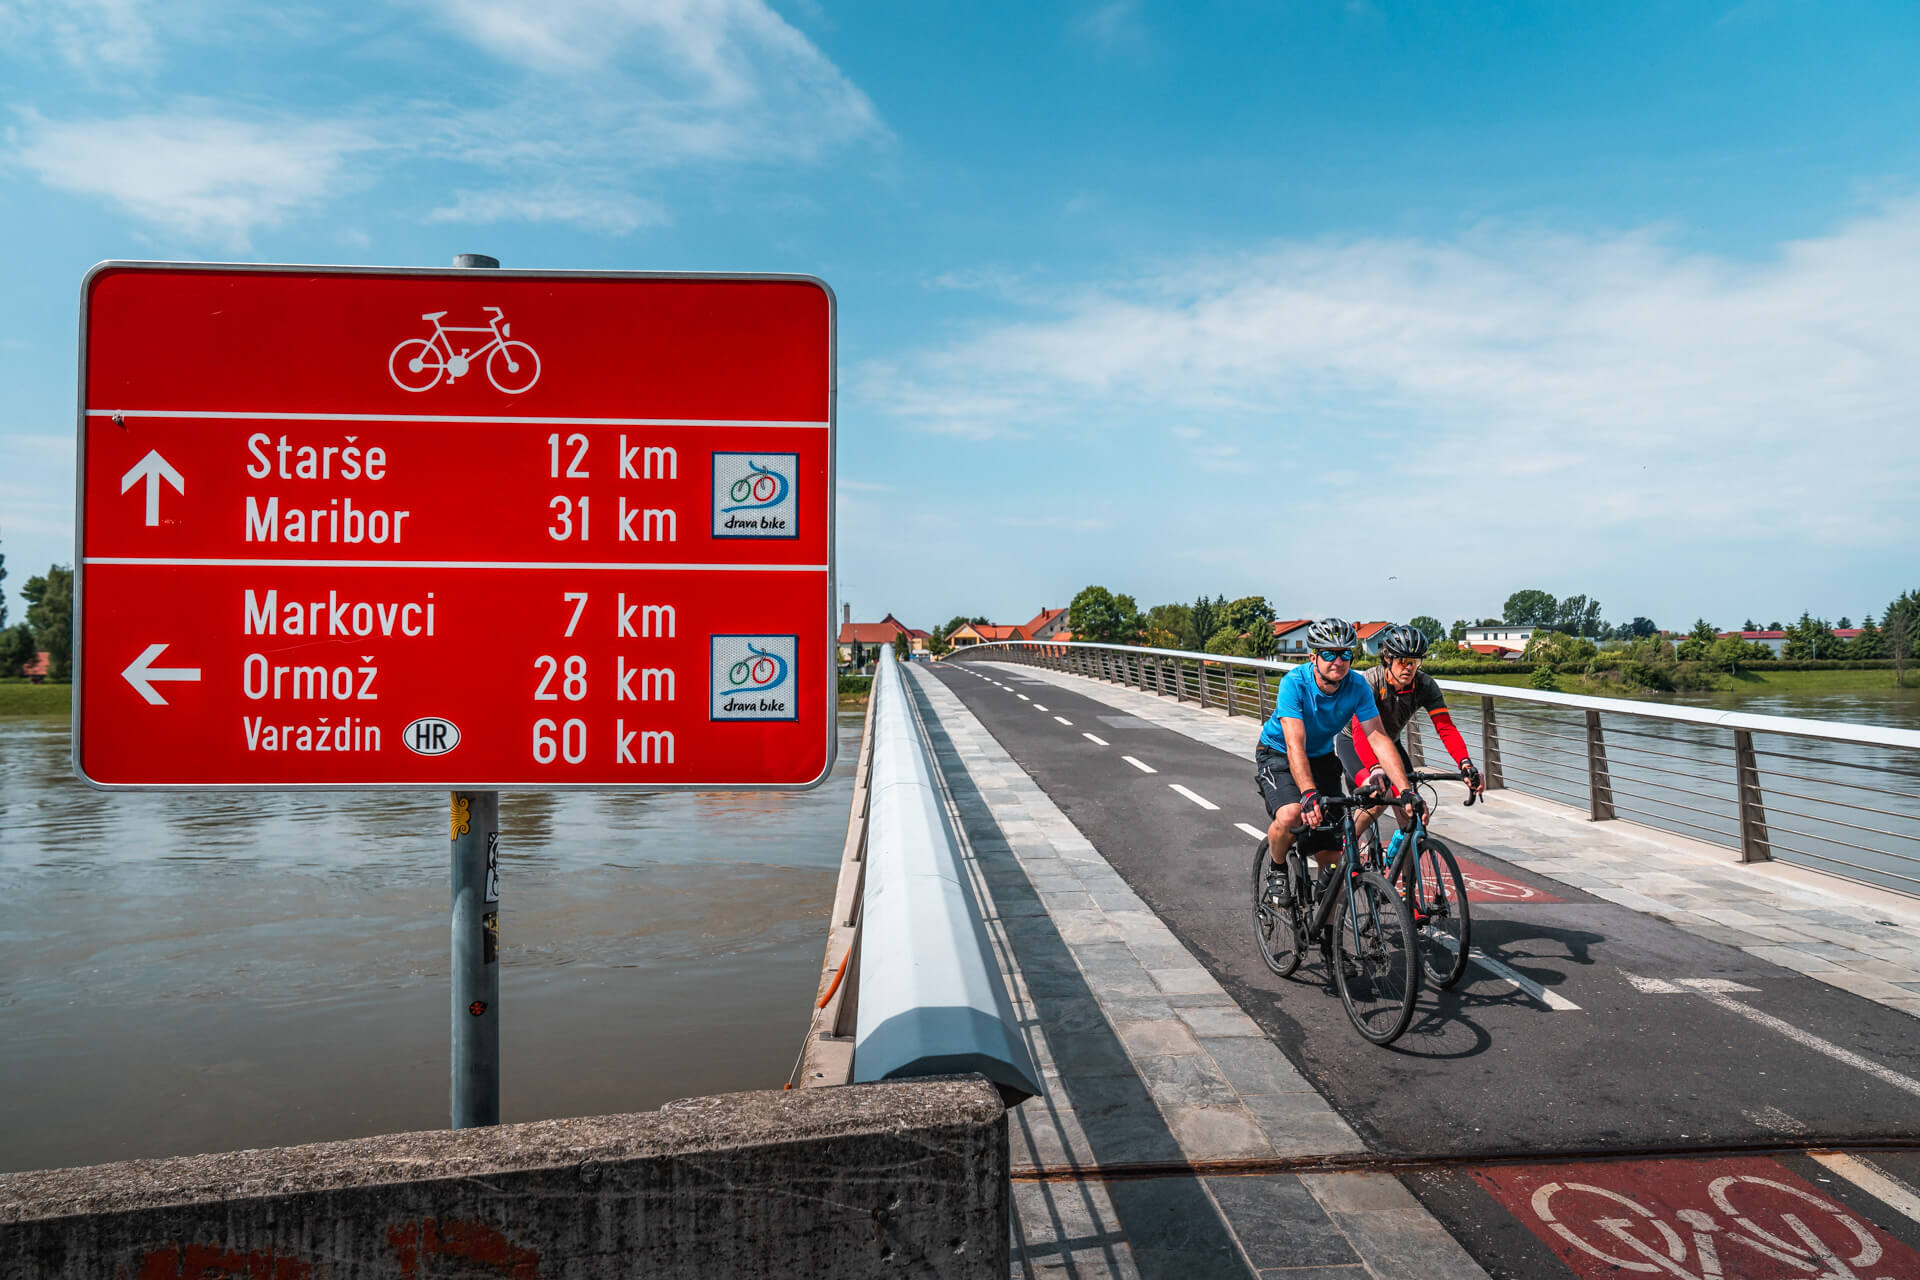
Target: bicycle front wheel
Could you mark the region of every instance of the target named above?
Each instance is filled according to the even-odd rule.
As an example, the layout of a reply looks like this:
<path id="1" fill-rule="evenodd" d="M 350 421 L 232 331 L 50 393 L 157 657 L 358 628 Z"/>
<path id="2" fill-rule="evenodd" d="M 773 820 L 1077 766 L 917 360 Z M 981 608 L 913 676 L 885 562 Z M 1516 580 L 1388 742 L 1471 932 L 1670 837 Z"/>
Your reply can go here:
<path id="1" fill-rule="evenodd" d="M 1362 872 L 1345 889 L 1353 901 L 1341 903 L 1334 911 L 1334 976 L 1344 1005 L 1359 1034 L 1374 1044 L 1387 1045 L 1397 1039 L 1410 1024 L 1418 994 L 1420 969 L 1410 911 L 1400 896 L 1378 873 Z"/>
<path id="2" fill-rule="evenodd" d="M 1268 879 L 1276 873 L 1284 877 L 1285 867 L 1272 862 L 1268 840 L 1262 837 L 1256 848 L 1252 876 L 1253 923 L 1256 946 L 1268 968 L 1279 977 L 1289 977 L 1301 963 L 1301 924 L 1300 909 L 1297 900 L 1281 906 Z"/>
<path id="3" fill-rule="evenodd" d="M 1467 964 L 1471 932 L 1469 903 L 1462 875 L 1453 854 L 1444 842 L 1429 835 L 1423 842 L 1417 864 L 1418 895 L 1408 895 L 1414 924 L 1420 936 L 1422 959 L 1427 974 L 1440 990 L 1452 987 L 1463 976 Z"/>

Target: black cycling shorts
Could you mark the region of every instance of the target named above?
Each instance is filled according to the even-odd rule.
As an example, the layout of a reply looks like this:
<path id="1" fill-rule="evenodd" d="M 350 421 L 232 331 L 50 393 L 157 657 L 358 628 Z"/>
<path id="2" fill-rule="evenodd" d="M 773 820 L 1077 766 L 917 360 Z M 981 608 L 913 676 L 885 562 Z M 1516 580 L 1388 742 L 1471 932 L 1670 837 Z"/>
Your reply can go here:
<path id="1" fill-rule="evenodd" d="M 1350 735 L 1342 734 L 1336 740 L 1336 754 L 1347 778 L 1351 780 L 1357 778 L 1363 766 Z M 1410 773 L 1413 767 L 1410 757 L 1403 742 L 1396 737 L 1393 741 L 1398 751 L 1403 767 Z"/>
<path id="2" fill-rule="evenodd" d="M 1255 754 L 1256 784 L 1263 798 L 1270 820 L 1282 807 L 1300 802 L 1301 793 L 1291 773 L 1287 755 L 1260 743 Z M 1332 795 L 1342 794 L 1343 773 L 1339 756 L 1333 751 L 1323 755 L 1309 757 L 1308 762 L 1314 785 L 1321 792 Z"/>

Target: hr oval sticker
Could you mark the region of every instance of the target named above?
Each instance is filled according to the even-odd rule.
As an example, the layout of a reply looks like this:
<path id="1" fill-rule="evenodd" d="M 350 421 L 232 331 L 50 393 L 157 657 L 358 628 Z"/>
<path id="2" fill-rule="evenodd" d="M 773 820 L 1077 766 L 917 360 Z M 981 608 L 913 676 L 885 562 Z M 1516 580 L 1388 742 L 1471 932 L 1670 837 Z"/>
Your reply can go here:
<path id="1" fill-rule="evenodd" d="M 409 723 L 403 732 L 403 741 L 408 748 L 418 754 L 429 756 L 446 754 L 454 749 L 460 741 L 460 731 L 450 720 L 438 717 L 424 717 Z"/>

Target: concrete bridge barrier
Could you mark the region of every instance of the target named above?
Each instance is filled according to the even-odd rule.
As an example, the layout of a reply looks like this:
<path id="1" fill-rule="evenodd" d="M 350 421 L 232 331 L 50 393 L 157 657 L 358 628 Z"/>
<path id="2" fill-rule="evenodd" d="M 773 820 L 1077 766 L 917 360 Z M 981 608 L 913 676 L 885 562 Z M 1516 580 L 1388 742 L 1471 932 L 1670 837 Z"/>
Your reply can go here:
<path id="1" fill-rule="evenodd" d="M 455 1275 L 524 1280 L 579 1277 L 1007 1276 L 1009 1269 L 1009 1150 L 1005 1108 L 994 1086 L 976 1076 L 687 1099 L 654 1112 L 394 1135 L 334 1143 L 0 1175 L 0 1275 L 10 1280 L 47 1276 L 152 1280 L 328 1280 Z"/>

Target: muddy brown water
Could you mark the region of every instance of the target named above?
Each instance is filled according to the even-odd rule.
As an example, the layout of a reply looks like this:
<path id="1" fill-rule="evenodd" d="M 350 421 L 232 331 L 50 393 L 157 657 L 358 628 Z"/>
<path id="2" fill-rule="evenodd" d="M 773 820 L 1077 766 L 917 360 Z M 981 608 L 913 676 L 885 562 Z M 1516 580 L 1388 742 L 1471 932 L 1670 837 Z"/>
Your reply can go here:
<path id="1" fill-rule="evenodd" d="M 446 1127 L 449 1102 L 448 850 L 445 793 L 98 793 L 73 779 L 64 722 L 0 720 L 0 1172 L 288 1144 Z M 651 1109 L 677 1097 L 782 1086 L 801 1046 L 819 973 L 859 744 L 860 716 L 841 712 L 839 760 L 831 780 L 809 793 L 511 794 L 502 795 L 502 1119 L 506 1122 Z"/>

